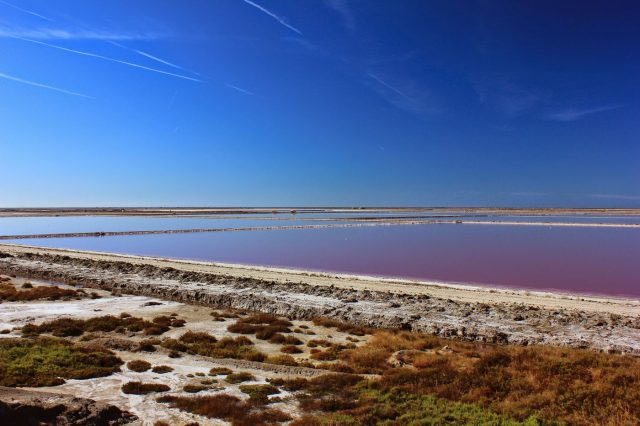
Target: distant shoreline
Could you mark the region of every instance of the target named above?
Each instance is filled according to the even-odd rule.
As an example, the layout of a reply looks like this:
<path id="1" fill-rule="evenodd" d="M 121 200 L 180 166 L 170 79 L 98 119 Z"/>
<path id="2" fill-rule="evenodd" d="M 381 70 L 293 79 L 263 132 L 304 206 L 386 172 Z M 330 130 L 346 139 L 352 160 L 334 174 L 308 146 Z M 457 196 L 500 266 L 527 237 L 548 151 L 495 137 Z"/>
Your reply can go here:
<path id="1" fill-rule="evenodd" d="M 357 207 L 353 208 L 345 207 L 286 207 L 281 206 L 277 207 L 175 207 L 112 207 L 80 208 L 76 207 L 62 208 L 0 208 L 0 217 L 68 216 L 92 216 L 96 215 L 117 216 L 167 216 L 221 214 L 220 215 L 236 214 L 240 215 L 262 213 L 280 215 L 284 214 L 313 213 L 334 213 L 399 212 L 415 212 L 481 214 L 532 215 L 614 215 L 619 216 L 640 215 L 640 208 L 534 208 L 472 207 Z"/>

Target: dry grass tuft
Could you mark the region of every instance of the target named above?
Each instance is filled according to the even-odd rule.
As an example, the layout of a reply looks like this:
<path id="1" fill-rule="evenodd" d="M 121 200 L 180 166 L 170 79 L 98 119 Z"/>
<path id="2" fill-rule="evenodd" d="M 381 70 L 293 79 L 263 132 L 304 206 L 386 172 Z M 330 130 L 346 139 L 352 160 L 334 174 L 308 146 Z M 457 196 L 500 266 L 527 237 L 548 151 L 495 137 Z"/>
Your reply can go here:
<path id="1" fill-rule="evenodd" d="M 10 302 L 23 301 L 46 300 L 54 301 L 55 300 L 69 300 L 86 298 L 90 296 L 83 290 L 61 288 L 57 286 L 34 286 L 30 283 L 25 283 L 21 286 L 22 290 L 18 290 L 14 285 L 9 282 L 0 282 L 0 300 Z"/>
<path id="2" fill-rule="evenodd" d="M 122 386 L 122 392 L 126 394 L 144 395 L 146 394 L 158 392 L 164 392 L 170 390 L 169 386 L 162 384 L 152 383 L 132 382 L 128 382 Z"/>
<path id="3" fill-rule="evenodd" d="M 227 376 L 225 380 L 229 383 L 234 384 L 250 381 L 254 381 L 255 377 L 250 373 L 246 372 L 241 372 L 237 373 L 232 373 L 228 375 Z"/>
<path id="4" fill-rule="evenodd" d="M 129 361 L 126 365 L 129 370 L 136 372 L 143 372 L 147 371 L 151 368 L 151 364 L 148 362 L 144 360 L 131 360 L 133 361 Z"/>

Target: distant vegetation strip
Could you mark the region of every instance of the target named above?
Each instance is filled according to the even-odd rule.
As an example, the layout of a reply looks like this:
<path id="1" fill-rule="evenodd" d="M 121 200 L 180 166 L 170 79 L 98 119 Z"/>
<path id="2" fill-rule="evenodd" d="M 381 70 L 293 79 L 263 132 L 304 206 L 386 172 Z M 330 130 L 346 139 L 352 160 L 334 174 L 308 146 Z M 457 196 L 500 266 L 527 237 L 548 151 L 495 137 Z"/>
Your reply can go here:
<path id="1" fill-rule="evenodd" d="M 86 232 L 68 233 L 31 234 L 11 235 L 1 235 L 0 240 L 55 238 L 97 237 L 172 234 L 205 233 L 221 232 L 287 230 L 304 229 L 349 228 L 384 226 L 411 225 L 442 224 L 505 225 L 560 227 L 597 227 L 620 228 L 640 228 L 640 224 L 591 223 L 559 222 L 528 222 L 506 221 L 468 221 L 457 219 L 459 220 L 411 220 L 371 221 L 356 223 L 324 224 L 312 225 L 295 225 L 252 227 L 214 228 L 159 230 Z"/>

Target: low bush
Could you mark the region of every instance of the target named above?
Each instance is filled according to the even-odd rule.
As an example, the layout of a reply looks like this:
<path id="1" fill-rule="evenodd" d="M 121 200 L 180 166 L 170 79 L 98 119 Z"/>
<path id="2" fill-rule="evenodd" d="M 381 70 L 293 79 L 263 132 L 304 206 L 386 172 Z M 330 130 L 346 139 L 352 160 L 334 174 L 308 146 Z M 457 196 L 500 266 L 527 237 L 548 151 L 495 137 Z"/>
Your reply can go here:
<path id="1" fill-rule="evenodd" d="M 158 335 L 168 331 L 169 327 L 158 325 L 140 318 L 106 315 L 108 316 L 95 317 L 84 320 L 71 318 L 61 318 L 38 325 L 28 324 L 22 328 L 23 335 L 36 335 L 44 333 L 48 333 L 58 337 L 65 337 L 80 336 L 86 332 L 116 332 L 120 333 L 129 332 L 143 332 L 146 334 Z"/>
<path id="2" fill-rule="evenodd" d="M 232 373 L 228 375 L 227 376 L 225 380 L 229 383 L 234 384 L 240 383 L 248 381 L 254 381 L 255 377 L 250 373 L 246 372 L 240 372 L 238 373 Z"/>
<path id="3" fill-rule="evenodd" d="M 269 342 L 272 343 L 277 344 L 296 345 L 300 345 L 304 343 L 299 339 L 294 336 L 286 336 L 280 333 L 276 333 L 269 338 Z"/>
<path id="4" fill-rule="evenodd" d="M 233 324 L 229 325 L 227 329 L 229 332 L 241 334 L 255 334 L 257 339 L 267 340 L 279 333 L 291 333 L 290 327 L 293 325 L 290 321 L 270 314 L 255 314 L 238 320 Z"/>
<path id="5" fill-rule="evenodd" d="M 204 385 L 188 384 L 183 387 L 183 391 L 184 391 L 188 393 L 196 393 L 209 389 L 209 386 Z"/>
<path id="6" fill-rule="evenodd" d="M 159 374 L 164 374 L 170 372 L 174 370 L 172 367 L 164 365 L 157 365 L 159 366 L 155 366 L 152 368 L 152 372 Z"/>
<path id="7" fill-rule="evenodd" d="M 288 345 L 280 348 L 280 350 L 282 353 L 289 354 L 299 354 L 304 352 L 303 350 L 296 346 L 292 345 Z"/>
<path id="8" fill-rule="evenodd" d="M 34 286 L 30 283 L 25 283 L 21 286 L 22 290 L 18 290 L 14 285 L 9 282 L 2 282 L 0 285 L 0 300 L 11 302 L 22 301 L 47 300 L 65 300 L 80 299 L 88 297 L 87 293 L 82 290 L 61 288 L 57 286 L 41 285 L 43 286 Z"/>
<path id="9" fill-rule="evenodd" d="M 210 369 L 209 374 L 211 376 L 223 375 L 227 375 L 232 373 L 234 372 L 230 369 L 225 367 L 215 367 Z"/>
<path id="10" fill-rule="evenodd" d="M 166 396 L 158 398 L 157 401 L 163 403 L 168 403 L 173 408 L 210 418 L 217 418 L 230 422 L 232 426 L 242 426 L 269 425 L 277 423 L 283 423 L 292 419 L 289 415 L 279 410 L 273 409 L 265 409 L 257 407 L 249 402 L 243 402 L 237 397 L 225 394 L 219 394 L 217 395 L 198 396 L 188 397 Z"/>
<path id="11" fill-rule="evenodd" d="M 250 396 L 249 402 L 253 404 L 260 405 L 264 405 L 269 403 L 269 395 L 272 395 L 280 393 L 277 387 L 270 384 L 257 384 L 255 385 L 240 385 L 239 387 L 240 391 Z"/>
<path id="12" fill-rule="evenodd" d="M 206 333 L 198 332 L 187 332 L 177 341 L 173 339 L 166 339 L 160 344 L 166 348 L 175 351 L 184 352 L 215 358 L 223 358 L 242 359 L 252 361 L 262 362 L 266 359 L 266 355 L 255 349 L 251 340 L 243 336 L 235 337 L 237 338 L 226 337 L 219 340 L 213 336 Z"/>
<path id="13" fill-rule="evenodd" d="M 114 353 L 101 346 L 93 345 L 79 345 L 63 339 L 45 338 L 27 339 L 21 338 L 0 339 L 0 386 L 21 386 L 32 387 L 57 385 L 63 383 L 65 379 L 84 379 L 107 376 L 118 371 L 123 363 Z"/>
<path id="14" fill-rule="evenodd" d="M 328 328 L 336 328 L 338 331 L 353 335 L 359 336 L 363 336 L 367 334 L 372 334 L 375 330 L 370 328 L 357 326 L 343 322 L 337 320 L 324 317 L 317 317 L 312 320 L 315 326 L 322 326 Z"/>
<path id="15" fill-rule="evenodd" d="M 147 361 L 141 360 L 137 359 L 139 360 L 133 360 L 128 362 L 126 365 L 129 370 L 136 372 L 143 372 L 147 371 L 151 368 L 151 364 Z"/>
<path id="16" fill-rule="evenodd" d="M 293 366 L 298 366 L 299 364 L 292 356 L 284 354 L 285 355 L 279 355 L 269 356 L 265 361 L 266 363 L 278 365 Z"/>
<path id="17" fill-rule="evenodd" d="M 128 382 L 122 386 L 122 392 L 126 394 L 144 395 L 145 394 L 160 392 L 165 392 L 171 389 L 169 386 L 164 384 L 151 383 L 133 382 Z"/>
<path id="18" fill-rule="evenodd" d="M 304 385 L 300 396 L 303 410 L 320 410 L 329 423 L 339 418 L 347 424 L 368 425 L 383 421 L 390 425 L 416 423 L 422 410 L 437 419 L 450 415 L 453 423 L 494 424 L 568 424 L 594 425 L 607 424 L 640 424 L 640 358 L 629 356 L 600 353 L 588 350 L 537 346 L 527 347 L 456 341 L 423 334 L 400 331 L 379 331 L 365 344 L 354 349 L 346 349 L 339 354 L 340 368 L 348 368 L 358 373 L 382 373 L 381 379 L 352 384 L 335 382 L 331 387 L 319 386 L 314 378 Z"/>

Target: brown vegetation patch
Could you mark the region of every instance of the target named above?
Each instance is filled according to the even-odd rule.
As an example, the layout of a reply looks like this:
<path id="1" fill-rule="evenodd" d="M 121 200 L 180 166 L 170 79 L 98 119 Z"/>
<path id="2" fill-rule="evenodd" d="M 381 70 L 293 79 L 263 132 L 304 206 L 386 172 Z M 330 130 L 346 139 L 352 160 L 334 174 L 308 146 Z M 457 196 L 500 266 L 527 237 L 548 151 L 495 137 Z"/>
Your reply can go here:
<path id="1" fill-rule="evenodd" d="M 128 362 L 126 365 L 129 370 L 136 372 L 143 372 L 147 371 L 151 368 L 151 364 L 145 360 L 141 360 L 137 359 L 139 360 L 133 360 Z"/>
<path id="2" fill-rule="evenodd" d="M 219 340 L 213 336 L 203 332 L 192 332 L 190 331 L 181 336 L 179 340 L 171 339 L 166 339 L 160 344 L 164 347 L 170 350 L 178 352 L 184 352 L 215 358 L 223 358 L 242 359 L 252 361 L 262 362 L 267 356 L 255 349 L 251 340 L 243 336 L 235 337 L 237 338 L 226 337 Z"/>
<path id="3" fill-rule="evenodd" d="M 192 384 L 188 384 L 183 387 L 183 391 L 187 392 L 188 393 L 197 393 L 202 391 L 207 390 L 211 387 L 210 386 L 204 385 Z"/>
<path id="4" fill-rule="evenodd" d="M 34 286 L 29 283 L 24 283 L 19 291 L 14 285 L 9 282 L 0 282 L 0 300 L 11 302 L 21 301 L 48 300 L 52 301 L 59 300 L 67 300 L 80 299 L 90 297 L 84 290 L 70 289 L 61 288 L 57 286 L 50 286 L 46 285 L 38 286 Z"/>
<path id="5" fill-rule="evenodd" d="M 117 317 L 110 315 L 105 316 L 95 317 L 84 320 L 71 318 L 61 318 L 38 325 L 30 324 L 25 325 L 22 329 L 23 335 L 36 335 L 44 333 L 48 333 L 58 337 L 63 337 L 80 336 L 86 332 L 115 332 L 119 333 L 132 332 L 143 332 L 147 335 L 156 335 L 161 334 L 169 330 L 168 326 L 159 325 L 139 318 L 128 316 L 123 316 Z"/>
<path id="6" fill-rule="evenodd" d="M 275 334 L 269 338 L 269 342 L 272 343 L 276 344 L 297 345 L 302 345 L 303 343 L 302 341 L 294 336 L 286 336 L 280 333 Z"/>
<path id="7" fill-rule="evenodd" d="M 246 372 L 240 372 L 238 373 L 234 373 L 227 375 L 226 379 L 225 379 L 228 383 L 235 384 L 244 382 L 249 381 L 254 381 L 255 377 L 250 373 Z"/>
<path id="8" fill-rule="evenodd" d="M 269 356 L 266 360 L 265 362 L 270 364 L 290 366 L 298 366 L 299 364 L 293 357 L 289 355 L 283 354 L 284 355 L 279 355 Z"/>
<path id="9" fill-rule="evenodd" d="M 209 375 L 213 376 L 222 375 L 227 375 L 232 373 L 234 372 L 230 369 L 225 367 L 215 367 L 210 369 L 209 374 Z"/>
<path id="10" fill-rule="evenodd" d="M 291 333 L 290 327 L 293 325 L 290 321 L 270 314 L 255 314 L 238 320 L 233 324 L 229 325 L 226 329 L 230 332 L 241 334 L 255 334 L 257 339 L 267 340 L 279 333 Z"/>
<path id="11" fill-rule="evenodd" d="M 122 392 L 126 394 L 130 394 L 141 395 L 158 392 L 165 392 L 171 389 L 169 386 L 164 384 L 151 383 L 133 382 L 128 382 L 122 386 Z"/>
<path id="12" fill-rule="evenodd" d="M 187 397 L 165 396 L 158 398 L 158 402 L 170 404 L 171 407 L 210 418 L 216 418 L 225 420 L 229 422 L 234 426 L 245 426 L 270 425 L 289 421 L 292 418 L 287 414 L 279 410 L 273 409 L 265 409 L 257 407 L 249 402 L 243 402 L 237 397 L 225 394 L 220 395 Z"/>
<path id="13" fill-rule="evenodd" d="M 152 372 L 159 374 L 163 374 L 168 373 L 174 370 L 172 367 L 165 365 L 157 365 L 159 366 L 155 366 L 152 368 Z"/>
<path id="14" fill-rule="evenodd" d="M 381 379 L 366 382 L 366 386 L 343 384 L 337 384 L 333 387 L 339 394 L 322 391 L 322 387 L 312 385 L 314 378 L 304 385 L 304 395 L 301 400 L 302 409 L 344 414 L 358 418 L 354 413 L 371 413 L 380 410 L 382 405 L 395 401 L 396 413 L 391 419 L 404 415 L 398 407 L 412 411 L 425 404 L 438 412 L 464 417 L 463 412 L 474 413 L 474 419 L 512 419 L 516 421 L 530 421 L 534 417 L 546 422 L 560 421 L 570 424 L 598 425 L 603 424 L 640 424 L 640 359 L 629 356 L 599 353 L 589 350 L 534 346 L 529 347 L 492 345 L 479 343 L 454 341 L 417 333 L 380 331 L 366 345 L 341 352 L 338 356 L 343 365 L 358 373 L 382 373 Z M 361 419 L 352 424 L 370 424 L 381 420 L 362 414 Z M 459 404 L 472 404 L 467 407 Z"/>
<path id="15" fill-rule="evenodd" d="M 313 323 L 317 326 L 322 326 L 328 328 L 336 328 L 338 331 L 357 336 L 363 336 L 367 334 L 371 334 L 376 330 L 366 327 L 357 326 L 343 322 L 334 319 L 323 317 L 317 317 L 313 319 Z"/>
<path id="16" fill-rule="evenodd" d="M 254 385 L 240 385 L 239 387 L 240 391 L 250 396 L 249 403 L 256 405 L 265 405 L 269 403 L 269 396 L 280 393 L 277 387 L 270 384 L 256 384 Z"/>

